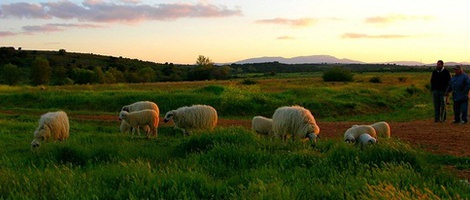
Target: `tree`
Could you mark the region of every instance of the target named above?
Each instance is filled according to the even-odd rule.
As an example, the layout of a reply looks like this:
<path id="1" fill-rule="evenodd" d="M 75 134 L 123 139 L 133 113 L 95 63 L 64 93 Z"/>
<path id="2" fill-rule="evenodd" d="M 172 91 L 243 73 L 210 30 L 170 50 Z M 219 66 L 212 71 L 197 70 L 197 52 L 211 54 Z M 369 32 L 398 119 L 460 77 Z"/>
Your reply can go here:
<path id="1" fill-rule="evenodd" d="M 52 80 L 54 84 L 59 85 L 63 85 L 67 83 L 69 81 L 65 80 L 67 79 L 67 70 L 64 66 L 60 65 L 55 67 L 54 66 L 53 73 L 53 80 Z"/>
<path id="2" fill-rule="evenodd" d="M 93 82 L 96 83 L 102 84 L 105 83 L 105 75 L 101 67 L 98 66 L 94 68 L 94 78 Z"/>
<path id="3" fill-rule="evenodd" d="M 196 65 L 193 69 L 188 72 L 188 79 L 191 80 L 210 80 L 214 78 L 214 73 L 213 75 L 214 69 L 214 63 L 207 57 L 200 55 L 199 56 L 196 61 Z"/>
<path id="4" fill-rule="evenodd" d="M 36 57 L 32 64 L 30 73 L 31 79 L 32 84 L 37 85 L 45 84 L 43 85 L 45 85 L 49 83 L 51 75 L 51 71 L 48 60 L 46 58 L 40 57 Z"/>
<path id="5" fill-rule="evenodd" d="M 5 83 L 6 83 L 9 85 L 16 85 L 20 82 L 21 78 L 21 72 L 16 65 L 11 64 L 7 64 L 3 66 L 2 75 L 2 77 Z"/>
<path id="6" fill-rule="evenodd" d="M 154 71 L 151 67 L 148 67 L 141 69 L 138 71 L 138 75 L 140 78 L 140 82 L 146 83 L 147 82 L 152 82 L 156 79 L 156 75 L 155 70 Z"/>
<path id="7" fill-rule="evenodd" d="M 209 58 L 202 55 L 199 55 L 199 56 L 196 61 L 196 65 L 199 67 L 213 67 L 214 64 Z"/>

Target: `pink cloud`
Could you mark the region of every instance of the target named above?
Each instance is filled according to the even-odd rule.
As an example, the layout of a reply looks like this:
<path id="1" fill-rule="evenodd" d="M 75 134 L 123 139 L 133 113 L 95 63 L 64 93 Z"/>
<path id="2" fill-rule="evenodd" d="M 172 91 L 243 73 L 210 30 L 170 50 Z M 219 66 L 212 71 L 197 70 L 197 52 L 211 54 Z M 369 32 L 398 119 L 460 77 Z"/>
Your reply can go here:
<path id="1" fill-rule="evenodd" d="M 398 15 L 391 15 L 387 16 L 380 16 L 370 17 L 365 19 L 365 23 L 382 23 L 380 24 L 386 23 L 390 23 L 398 21 L 402 21 L 421 20 L 432 20 L 433 18 L 434 17 L 426 16 L 416 16 Z"/>
<path id="2" fill-rule="evenodd" d="M 296 39 L 294 37 L 290 36 L 281 36 L 276 39 L 281 40 L 291 40 Z"/>
<path id="3" fill-rule="evenodd" d="M 14 36 L 18 34 L 13 32 L 7 31 L 2 31 L 4 32 L 0 31 L 0 37 L 3 37 Z"/>
<path id="4" fill-rule="evenodd" d="M 392 34 L 386 35 L 388 34 L 382 35 L 371 35 L 360 33 L 346 33 L 342 35 L 342 38 L 349 39 L 363 39 L 361 38 L 370 39 L 390 39 L 405 38 L 410 37 L 412 36 L 404 35 L 398 35 Z"/>
<path id="5" fill-rule="evenodd" d="M 99 0 L 86 0 L 80 5 L 67 0 L 36 4 L 23 2 L 0 5 L 0 18 L 33 18 L 46 19 L 50 18 L 69 19 L 76 19 L 80 21 L 101 22 L 122 22 L 129 23 L 150 20 L 170 20 L 187 17 L 189 18 L 194 17 L 204 18 L 219 17 L 240 16 L 242 11 L 238 8 L 230 9 L 226 7 L 209 4 L 184 4 L 180 3 L 168 4 L 160 4 L 153 6 L 144 4 L 140 4 L 134 0 L 120 0 L 127 3 L 122 4 L 111 2 L 107 2 Z"/>
<path id="6" fill-rule="evenodd" d="M 256 23 L 267 24 L 273 24 L 288 25 L 296 27 L 304 27 L 309 26 L 317 22 L 317 19 L 311 18 L 290 19 L 282 18 L 272 18 L 274 19 L 269 19 L 257 20 Z"/>

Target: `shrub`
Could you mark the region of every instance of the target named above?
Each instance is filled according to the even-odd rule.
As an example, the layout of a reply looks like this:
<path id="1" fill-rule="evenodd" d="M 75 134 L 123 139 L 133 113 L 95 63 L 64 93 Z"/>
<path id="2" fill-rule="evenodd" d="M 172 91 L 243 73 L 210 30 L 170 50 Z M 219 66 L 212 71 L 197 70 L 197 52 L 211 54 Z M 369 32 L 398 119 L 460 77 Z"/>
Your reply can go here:
<path id="1" fill-rule="evenodd" d="M 244 79 L 244 80 L 240 82 L 240 84 L 245 85 L 251 85 L 258 84 L 258 81 L 257 81 L 250 79 Z"/>
<path id="2" fill-rule="evenodd" d="M 350 70 L 345 69 L 338 67 L 336 67 L 332 69 L 325 72 L 324 72 L 322 77 L 325 82 L 352 82 L 353 80 L 353 75 Z"/>
<path id="3" fill-rule="evenodd" d="M 375 76 L 371 78 L 370 77 L 369 82 L 374 83 L 382 83 L 382 81 L 380 77 Z"/>
<path id="4" fill-rule="evenodd" d="M 398 81 L 401 82 L 406 82 L 407 81 L 407 77 L 398 77 Z"/>

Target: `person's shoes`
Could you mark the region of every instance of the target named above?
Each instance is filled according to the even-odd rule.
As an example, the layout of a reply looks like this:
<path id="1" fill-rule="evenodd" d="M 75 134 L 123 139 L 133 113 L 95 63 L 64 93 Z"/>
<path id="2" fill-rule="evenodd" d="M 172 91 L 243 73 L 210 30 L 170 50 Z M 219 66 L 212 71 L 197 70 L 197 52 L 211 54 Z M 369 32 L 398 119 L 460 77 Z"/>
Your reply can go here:
<path id="1" fill-rule="evenodd" d="M 468 123 L 466 122 L 468 121 L 462 121 L 459 123 L 464 124 Z"/>
<path id="2" fill-rule="evenodd" d="M 459 124 L 461 122 L 457 121 L 454 121 L 453 124 Z"/>

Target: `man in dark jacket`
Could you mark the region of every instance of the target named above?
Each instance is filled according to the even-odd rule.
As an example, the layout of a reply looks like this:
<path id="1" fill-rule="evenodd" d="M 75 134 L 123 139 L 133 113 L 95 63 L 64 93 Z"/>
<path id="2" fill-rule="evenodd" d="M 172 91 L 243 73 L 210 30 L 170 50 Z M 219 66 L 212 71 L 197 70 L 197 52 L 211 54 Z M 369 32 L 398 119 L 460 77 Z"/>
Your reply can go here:
<path id="1" fill-rule="evenodd" d="M 460 123 L 464 124 L 468 122 L 468 96 L 470 89 L 470 78 L 463 70 L 462 66 L 456 66 L 452 69 L 454 69 L 455 75 L 452 77 L 447 90 L 447 97 L 451 91 L 452 92 L 453 100 L 454 106 L 453 104 L 454 116 L 454 123 Z"/>
<path id="2" fill-rule="evenodd" d="M 446 119 L 446 91 L 448 87 L 451 76 L 450 72 L 445 68 L 444 67 L 444 63 L 442 60 L 438 60 L 436 65 L 436 69 L 432 72 L 431 81 L 430 79 L 431 84 L 431 88 L 433 100 L 434 108 L 434 121 L 437 122 L 444 122 Z"/>

